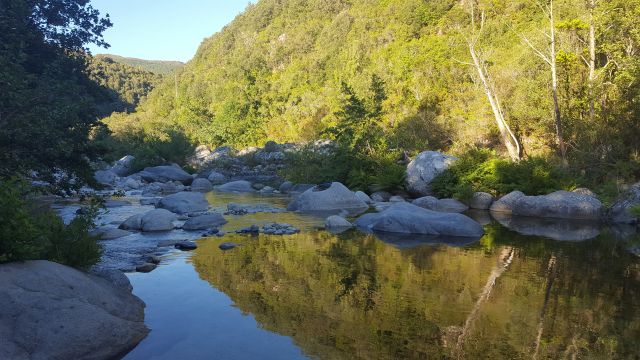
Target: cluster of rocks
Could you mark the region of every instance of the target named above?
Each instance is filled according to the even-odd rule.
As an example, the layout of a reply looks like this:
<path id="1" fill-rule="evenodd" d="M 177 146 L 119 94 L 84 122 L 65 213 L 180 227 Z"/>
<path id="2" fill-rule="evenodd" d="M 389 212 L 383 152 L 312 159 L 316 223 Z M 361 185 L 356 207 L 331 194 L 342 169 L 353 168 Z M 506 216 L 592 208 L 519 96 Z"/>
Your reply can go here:
<path id="1" fill-rule="evenodd" d="M 285 209 L 275 207 L 269 204 L 243 204 L 231 203 L 227 205 L 227 209 L 224 214 L 227 215 L 243 215 L 261 213 L 280 213 L 285 211 Z"/>
<path id="2" fill-rule="evenodd" d="M 300 230 L 289 224 L 283 223 L 269 223 L 264 225 L 263 226 L 261 231 L 260 226 L 255 224 L 248 227 L 237 230 L 236 229 L 236 233 L 241 234 L 249 234 L 256 235 L 260 233 L 271 235 L 292 235 L 300 232 Z"/>

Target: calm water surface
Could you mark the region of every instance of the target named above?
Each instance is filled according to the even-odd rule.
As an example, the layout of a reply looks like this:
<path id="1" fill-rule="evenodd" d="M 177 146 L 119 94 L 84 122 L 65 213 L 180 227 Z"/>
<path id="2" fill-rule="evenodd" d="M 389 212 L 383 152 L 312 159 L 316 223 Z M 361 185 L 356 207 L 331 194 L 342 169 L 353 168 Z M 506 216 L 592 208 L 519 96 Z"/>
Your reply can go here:
<path id="1" fill-rule="evenodd" d="M 303 229 L 302 233 L 286 237 L 237 235 L 199 240 L 199 247 L 194 253 L 170 253 L 158 269 L 148 274 L 129 274 L 135 293 L 146 302 L 146 321 L 152 332 L 126 359 L 458 359 L 640 359 L 640 258 L 628 251 L 638 239 L 616 240 L 611 231 L 605 230 L 596 238 L 588 241 L 560 241 L 518 234 L 492 222 L 485 226 L 486 234 L 480 241 L 462 246 L 423 242 L 388 243 L 374 236 L 352 231 L 337 235 L 318 230 L 325 219 L 289 213 L 231 216 L 223 229 L 232 230 L 256 223 L 287 222 Z M 207 194 L 211 203 L 222 208 L 229 202 L 245 203 L 268 202 L 284 207 L 287 199 L 235 195 Z M 218 245 L 231 240 L 243 246 L 226 252 L 219 250 Z"/>

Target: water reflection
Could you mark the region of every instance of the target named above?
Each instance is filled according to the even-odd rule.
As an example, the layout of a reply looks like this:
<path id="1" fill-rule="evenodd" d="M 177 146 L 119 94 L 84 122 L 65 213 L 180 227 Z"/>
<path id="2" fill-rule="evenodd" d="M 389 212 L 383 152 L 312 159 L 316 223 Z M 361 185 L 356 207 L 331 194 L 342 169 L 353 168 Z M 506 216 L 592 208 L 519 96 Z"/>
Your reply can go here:
<path id="1" fill-rule="evenodd" d="M 337 235 L 319 231 L 311 231 L 288 237 L 261 236 L 254 238 L 236 235 L 223 239 L 245 245 L 224 253 L 216 247 L 224 240 L 205 239 L 190 260 L 201 278 L 229 296 L 241 311 L 252 314 L 264 329 L 290 337 L 309 356 L 325 359 L 378 359 L 487 358 L 639 358 L 640 352 L 636 342 L 640 337 L 640 261 L 620 243 L 603 234 L 595 240 L 573 243 L 520 235 L 495 224 L 486 226 L 487 233 L 480 242 L 458 248 L 434 243 L 426 246 L 391 246 L 375 236 L 351 231 Z"/>

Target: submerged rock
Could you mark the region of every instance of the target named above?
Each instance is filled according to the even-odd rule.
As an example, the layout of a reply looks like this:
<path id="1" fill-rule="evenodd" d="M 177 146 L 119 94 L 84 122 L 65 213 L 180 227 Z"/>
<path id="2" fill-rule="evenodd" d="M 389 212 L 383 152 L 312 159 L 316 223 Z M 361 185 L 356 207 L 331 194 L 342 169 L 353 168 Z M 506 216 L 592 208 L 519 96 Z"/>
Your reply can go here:
<path id="1" fill-rule="evenodd" d="M 153 263 L 145 263 L 140 265 L 139 264 L 136 268 L 136 271 L 139 272 L 144 273 L 148 273 L 156 269 L 157 267 L 157 265 Z"/>
<path id="2" fill-rule="evenodd" d="M 263 227 L 262 232 L 269 235 L 290 235 L 295 234 L 300 232 L 300 230 L 296 228 L 289 224 L 283 223 L 273 223 L 269 224 L 265 224 Z"/>
<path id="3" fill-rule="evenodd" d="M 136 346 L 149 332 L 144 323 L 144 303 L 130 292 L 126 286 L 116 286 L 104 278 L 82 272 L 56 263 L 45 261 L 30 261 L 0 265 L 0 354 L 3 359 L 108 359 L 117 358 Z"/>
<path id="4" fill-rule="evenodd" d="M 227 220 L 220 214 L 214 213 L 207 214 L 198 216 L 188 219 L 184 224 L 182 228 L 189 231 L 194 230 L 204 230 L 217 227 L 227 223 Z"/>
<path id="5" fill-rule="evenodd" d="M 369 206 L 346 187 L 343 184 L 336 182 L 318 185 L 306 191 L 289 204 L 288 210 L 306 212 L 328 212 L 345 210 L 351 213 L 358 214 L 367 210 Z"/>
<path id="6" fill-rule="evenodd" d="M 100 237 L 100 239 L 105 240 L 111 240 L 116 239 L 127 236 L 131 234 L 131 232 L 122 229 L 116 228 L 99 228 L 101 229 L 97 229 L 94 233 Z"/>
<path id="7" fill-rule="evenodd" d="M 175 248 L 184 251 L 191 251 L 197 249 L 197 244 L 191 241 L 180 241 L 174 245 Z"/>
<path id="8" fill-rule="evenodd" d="M 436 235 L 480 238 L 484 233 L 482 226 L 470 218 L 461 214 L 451 213 L 444 213 L 428 210 L 409 203 L 395 203 L 382 212 L 366 214 L 357 219 L 354 224 L 358 227 L 367 231 L 412 234 Z"/>
<path id="9" fill-rule="evenodd" d="M 157 205 L 160 208 L 166 209 L 177 214 L 185 214 L 201 212 L 208 210 L 209 204 L 202 193 L 186 192 L 178 192 L 180 193 L 173 194 L 161 199 Z"/>
<path id="10" fill-rule="evenodd" d="M 242 215 L 260 213 L 278 213 L 286 211 L 281 208 L 277 208 L 272 205 L 268 204 L 241 204 L 231 203 L 227 205 L 227 210 L 224 214 L 233 215 Z"/>
<path id="11" fill-rule="evenodd" d="M 241 245 L 234 243 L 230 242 L 226 242 L 221 244 L 220 243 L 219 248 L 224 251 L 225 251 L 233 249 Z"/>
<path id="12" fill-rule="evenodd" d="M 325 222 L 325 228 L 328 229 L 347 229 L 353 227 L 353 224 L 351 223 L 343 217 L 337 215 L 333 215 L 333 216 L 328 217 Z"/>
<path id="13" fill-rule="evenodd" d="M 406 175 L 406 187 L 409 192 L 415 195 L 425 196 L 431 194 L 431 189 L 430 185 L 434 178 L 446 170 L 457 158 L 433 151 L 426 151 L 421 153 L 408 164 Z"/>

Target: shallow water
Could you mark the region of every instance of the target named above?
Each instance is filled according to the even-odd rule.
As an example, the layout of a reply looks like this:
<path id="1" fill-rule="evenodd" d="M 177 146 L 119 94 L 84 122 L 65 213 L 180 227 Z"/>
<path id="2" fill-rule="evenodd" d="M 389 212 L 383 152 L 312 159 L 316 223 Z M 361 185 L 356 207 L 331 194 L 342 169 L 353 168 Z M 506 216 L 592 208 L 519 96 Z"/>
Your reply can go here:
<path id="1" fill-rule="evenodd" d="M 451 358 L 516 359 L 523 358 L 640 359 L 640 258 L 628 251 L 634 240 L 616 240 L 611 231 L 603 229 L 597 238 L 585 241 L 558 241 L 536 236 L 520 235 L 493 221 L 485 226 L 487 234 L 479 241 L 455 246 L 434 242 L 386 242 L 375 236 L 352 231 L 337 235 L 318 230 L 325 219 L 289 213 L 226 216 L 230 222 L 223 228 L 229 231 L 256 223 L 285 222 L 301 228 L 304 232 L 290 236 L 257 236 L 229 234 L 222 238 L 205 238 L 198 241 L 199 248 L 191 253 L 170 252 L 155 272 L 129 274 L 135 293 L 146 302 L 146 321 L 152 332 L 125 359 L 284 359 L 308 358 L 329 359 L 446 359 Z M 225 208 L 227 203 L 270 203 L 284 208 L 287 198 L 210 193 L 207 198 L 214 206 Z M 217 245 L 231 241 L 243 245 L 230 251 L 222 252 Z"/>

